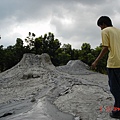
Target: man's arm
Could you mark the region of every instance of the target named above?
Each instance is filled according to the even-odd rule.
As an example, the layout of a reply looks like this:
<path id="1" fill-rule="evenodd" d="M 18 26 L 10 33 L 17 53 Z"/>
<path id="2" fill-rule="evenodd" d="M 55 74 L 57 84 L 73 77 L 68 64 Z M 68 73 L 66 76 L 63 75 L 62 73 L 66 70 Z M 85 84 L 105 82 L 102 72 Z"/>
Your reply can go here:
<path id="1" fill-rule="evenodd" d="M 98 65 L 98 61 L 108 52 L 108 47 L 107 46 L 103 46 L 103 47 L 99 55 L 96 59 L 92 64 L 91 66 L 93 70 L 94 68 L 95 70 L 97 63 Z"/>

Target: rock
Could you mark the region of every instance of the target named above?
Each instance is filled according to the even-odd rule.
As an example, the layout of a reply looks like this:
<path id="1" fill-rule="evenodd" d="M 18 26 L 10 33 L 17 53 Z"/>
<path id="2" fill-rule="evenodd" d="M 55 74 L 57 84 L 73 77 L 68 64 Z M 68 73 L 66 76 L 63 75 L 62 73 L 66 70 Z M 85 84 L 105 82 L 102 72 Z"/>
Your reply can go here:
<path id="1" fill-rule="evenodd" d="M 6 117 L 11 115 L 15 112 L 8 112 L 4 113 L 4 114 L 0 116 L 0 118 Z"/>
<path id="2" fill-rule="evenodd" d="M 33 97 L 31 100 L 31 102 L 35 102 L 37 100 Z"/>

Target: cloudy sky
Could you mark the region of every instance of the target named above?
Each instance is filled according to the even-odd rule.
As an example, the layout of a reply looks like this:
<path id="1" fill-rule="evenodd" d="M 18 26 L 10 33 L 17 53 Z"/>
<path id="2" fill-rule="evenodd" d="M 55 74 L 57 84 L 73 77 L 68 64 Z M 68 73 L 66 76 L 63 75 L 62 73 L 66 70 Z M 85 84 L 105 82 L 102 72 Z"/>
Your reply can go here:
<path id="1" fill-rule="evenodd" d="M 28 34 L 28 32 L 32 32 L 36 34 L 36 38 L 44 34 L 50 32 L 54 33 L 56 39 L 57 38 L 63 44 L 67 44 L 67 43 L 71 44 L 73 48 L 80 49 L 81 45 L 86 42 L 91 44 L 91 47 L 94 48 L 100 45 L 101 41 L 101 39 L 100 28 L 97 27 L 96 22 L 98 18 L 102 15 L 106 15 L 110 17 L 111 17 L 114 26 L 120 28 L 120 0 L 0 0 L 0 33 L 1 37 L 0 41 L 0 45 L 2 45 L 5 47 L 10 45 L 14 45 L 16 41 L 16 38 L 21 38 L 23 41 Z"/>

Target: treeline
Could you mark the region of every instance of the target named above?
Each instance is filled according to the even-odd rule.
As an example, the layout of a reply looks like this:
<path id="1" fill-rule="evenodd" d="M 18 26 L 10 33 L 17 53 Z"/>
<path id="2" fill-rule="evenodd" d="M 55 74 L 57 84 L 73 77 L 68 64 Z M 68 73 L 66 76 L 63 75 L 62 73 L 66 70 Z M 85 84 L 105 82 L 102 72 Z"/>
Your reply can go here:
<path id="1" fill-rule="evenodd" d="M 59 40 L 55 38 L 53 33 L 49 33 L 44 35 L 45 36 L 35 37 L 37 36 L 33 33 L 29 32 L 28 36 L 25 39 L 25 43 L 26 41 L 27 45 L 24 45 L 24 41 L 22 39 L 18 38 L 17 37 L 15 45 L 11 46 L 9 46 L 6 48 L 5 49 L 3 45 L 0 46 L 0 72 L 2 72 L 12 67 L 18 63 L 22 58 L 24 53 L 32 53 L 37 54 L 48 53 L 51 58 L 52 63 L 56 66 L 64 65 L 70 60 L 80 60 L 89 65 L 90 66 L 91 64 L 96 58 L 100 52 L 102 48 L 101 45 L 97 47 L 94 49 L 92 49 L 90 44 L 88 43 L 83 43 L 80 49 L 72 49 L 72 46 L 69 44 L 64 44 L 61 48 L 61 44 Z M 96 70 L 97 72 L 106 73 L 106 65 L 107 53 L 100 61 L 98 65 Z"/>

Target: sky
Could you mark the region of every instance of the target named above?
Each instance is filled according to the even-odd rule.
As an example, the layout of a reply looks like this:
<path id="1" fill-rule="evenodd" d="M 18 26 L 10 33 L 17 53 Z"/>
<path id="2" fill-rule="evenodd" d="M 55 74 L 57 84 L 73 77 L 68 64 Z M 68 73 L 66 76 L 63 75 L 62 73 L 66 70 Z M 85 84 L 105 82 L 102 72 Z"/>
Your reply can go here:
<path id="1" fill-rule="evenodd" d="M 80 49 L 82 44 L 85 43 L 89 43 L 91 46 L 91 48 L 95 48 L 100 45 L 101 41 L 101 32 L 100 28 L 96 25 L 97 21 L 100 16 L 108 16 L 112 19 L 113 23 L 113 26 L 120 28 L 120 1 L 118 0 L 0 0 L 0 33 L 1 37 L 0 41 L 0 45 L 2 45 L 5 47 L 16 44 L 15 43 L 17 38 L 21 38 L 23 41 L 27 37 L 29 32 L 35 33 L 37 38 L 38 37 L 45 34 L 49 32 L 50 32 L 54 33 L 55 39 L 59 39 L 59 40 L 63 46 L 63 44 L 68 44 L 68 43 L 72 45 L 72 48 L 79 49 Z"/>

